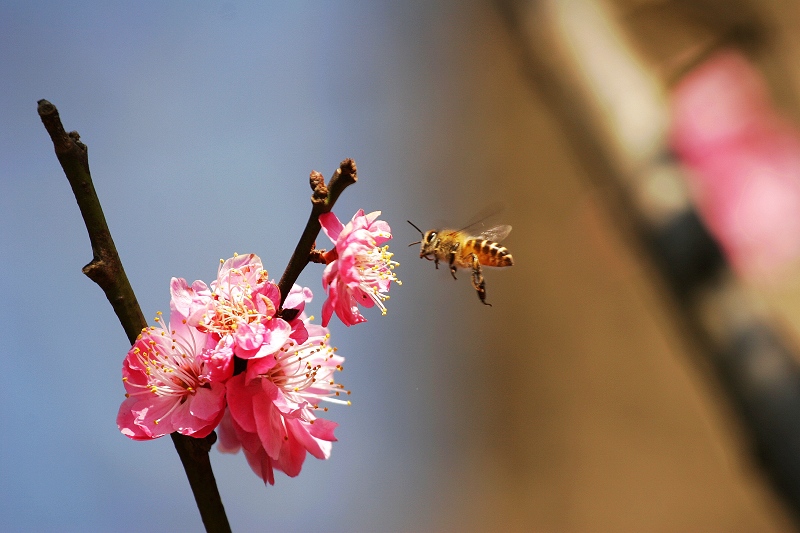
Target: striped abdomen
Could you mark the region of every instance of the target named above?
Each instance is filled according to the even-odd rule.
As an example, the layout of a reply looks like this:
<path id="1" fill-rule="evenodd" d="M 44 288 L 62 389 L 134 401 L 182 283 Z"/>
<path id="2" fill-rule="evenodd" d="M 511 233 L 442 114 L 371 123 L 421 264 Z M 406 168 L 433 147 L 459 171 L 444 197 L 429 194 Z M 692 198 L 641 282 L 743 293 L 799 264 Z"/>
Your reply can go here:
<path id="1" fill-rule="evenodd" d="M 461 252 L 461 256 L 463 260 L 468 261 L 473 252 L 477 256 L 479 261 L 482 266 L 495 267 L 505 267 L 513 265 L 513 257 L 505 247 L 495 242 L 489 240 L 477 238 L 470 238 L 465 242 Z"/>

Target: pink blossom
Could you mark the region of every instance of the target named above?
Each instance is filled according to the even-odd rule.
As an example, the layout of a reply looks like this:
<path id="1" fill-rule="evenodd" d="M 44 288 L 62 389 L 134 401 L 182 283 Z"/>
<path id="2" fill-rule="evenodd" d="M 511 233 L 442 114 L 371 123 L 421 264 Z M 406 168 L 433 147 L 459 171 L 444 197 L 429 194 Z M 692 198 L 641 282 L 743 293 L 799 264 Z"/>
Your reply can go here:
<path id="1" fill-rule="evenodd" d="M 683 78 L 672 94 L 672 120 L 671 143 L 677 155 L 690 171 L 688 176 L 700 214 L 738 272 L 751 278 L 767 279 L 778 273 L 800 257 L 800 131 L 781 116 L 771 101 L 765 80 L 743 55 L 733 51 L 723 51 L 713 56 Z"/>
<path id="2" fill-rule="evenodd" d="M 302 342 L 304 335 L 303 330 L 294 328 L 286 321 L 276 315 L 280 302 L 280 292 L 276 284 L 268 279 L 268 274 L 263 268 L 260 258 L 254 254 L 237 255 L 220 263 L 217 280 L 211 283 L 210 289 L 201 281 L 195 281 L 190 287 L 183 278 L 173 278 L 171 284 L 171 308 L 185 317 L 189 325 L 212 334 L 212 340 L 220 344 L 220 353 L 229 345 L 232 354 L 244 359 L 264 357 L 280 349 L 292 335 Z"/>
<path id="3" fill-rule="evenodd" d="M 388 252 L 388 246 L 380 246 L 392 238 L 390 227 L 386 222 L 377 219 L 381 211 L 376 211 L 366 215 L 360 209 L 347 224 L 343 226 L 334 213 L 326 213 L 319 216 L 322 229 L 335 245 L 335 249 L 328 253 L 335 259 L 327 264 L 323 274 L 323 286 L 329 295 L 323 305 L 322 314 L 322 325 L 327 326 L 334 311 L 345 325 L 349 326 L 366 321 L 359 311 L 358 305 L 369 308 L 377 304 L 383 315 L 387 312 L 383 302 L 389 298 L 387 294 L 392 281 L 401 284 L 393 272 L 398 263 L 391 260 L 392 254 Z"/>
<path id="4" fill-rule="evenodd" d="M 145 440 L 157 438 L 174 431 L 199 438 L 207 436 L 217 425 L 224 414 L 225 402 L 225 384 L 211 380 L 203 355 L 207 342 L 207 334 L 187 325 L 180 313 L 173 313 L 168 329 L 157 319 L 159 326 L 145 328 L 129 351 L 123 365 L 123 380 L 126 391 L 126 398 L 120 407 L 117 419 L 118 426 L 123 434 L 135 440 Z"/>
<path id="5" fill-rule="evenodd" d="M 343 360 L 328 343 L 329 335 L 326 328 L 309 323 L 304 314 L 301 319 L 308 331 L 308 338 L 301 344 L 290 342 L 273 356 L 249 360 L 246 372 L 235 376 L 227 382 L 228 413 L 219 427 L 219 448 L 221 452 L 234 453 L 242 449 L 253 471 L 267 483 L 274 484 L 273 470 L 277 469 L 292 477 L 299 474 L 307 453 L 319 459 L 326 459 L 330 456 L 336 423 L 316 417 L 315 412 L 319 410 L 327 411 L 327 407 L 319 407 L 322 401 L 350 404 L 338 398 L 342 394 L 349 394 L 332 378 L 335 371 L 340 370 Z"/>

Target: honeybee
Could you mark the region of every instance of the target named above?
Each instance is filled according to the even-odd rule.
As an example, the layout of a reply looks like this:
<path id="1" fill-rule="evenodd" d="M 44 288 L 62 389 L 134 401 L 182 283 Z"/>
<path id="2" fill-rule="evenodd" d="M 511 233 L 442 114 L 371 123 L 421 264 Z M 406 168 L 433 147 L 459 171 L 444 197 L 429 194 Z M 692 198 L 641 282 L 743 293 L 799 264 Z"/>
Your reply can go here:
<path id="1" fill-rule="evenodd" d="M 486 300 L 485 282 L 482 272 L 482 267 L 503 267 L 514 266 L 513 257 L 506 248 L 497 243 L 503 239 L 511 232 L 512 227 L 508 225 L 499 225 L 486 230 L 476 235 L 471 235 L 467 230 L 435 229 L 423 233 L 417 226 L 410 221 L 406 221 L 420 233 L 422 239 L 408 245 L 421 244 L 420 257 L 434 261 L 438 270 L 440 261 L 447 261 L 453 279 L 458 268 L 467 268 L 472 269 L 472 284 L 483 304 L 491 306 Z"/>

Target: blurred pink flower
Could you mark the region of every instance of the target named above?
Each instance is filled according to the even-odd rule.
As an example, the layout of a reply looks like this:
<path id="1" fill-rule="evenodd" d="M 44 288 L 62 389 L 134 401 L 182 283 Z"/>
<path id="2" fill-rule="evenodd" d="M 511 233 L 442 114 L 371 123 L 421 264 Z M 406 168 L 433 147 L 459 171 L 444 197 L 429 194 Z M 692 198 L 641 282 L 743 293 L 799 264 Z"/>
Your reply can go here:
<path id="1" fill-rule="evenodd" d="M 328 263 L 323 274 L 323 286 L 327 291 L 328 297 L 322 307 L 322 325 L 327 326 L 334 311 L 345 325 L 349 326 L 366 321 L 359 311 L 358 305 L 369 308 L 377 305 L 383 314 L 387 313 L 383 302 L 389 298 L 388 293 L 391 282 L 401 283 L 395 275 L 393 270 L 398 263 L 391 260 L 392 254 L 388 252 L 388 246 L 380 246 L 392 238 L 390 227 L 386 222 L 377 219 L 381 211 L 376 211 L 365 215 L 363 210 L 359 210 L 347 225 L 343 225 L 333 212 L 320 215 L 320 222 L 325 234 L 335 243 L 335 248 L 328 253 L 333 260 Z"/>
<path id="2" fill-rule="evenodd" d="M 800 256 L 800 132 L 782 117 L 772 104 L 767 86 L 761 74 L 740 53 L 728 51 L 718 53 L 684 77 L 673 91 L 671 144 L 678 157 L 690 171 L 688 175 L 698 208 L 705 222 L 738 272 L 752 278 L 764 278 L 776 273 Z"/>
<path id="3" fill-rule="evenodd" d="M 157 438 L 176 431 L 182 434 L 197 437 L 205 437 L 216 427 L 224 413 L 225 403 L 225 384 L 210 379 L 207 366 L 201 355 L 207 344 L 207 334 L 187 325 L 180 314 L 174 312 L 167 329 L 159 320 L 159 326 L 144 329 L 128 352 L 123 365 L 123 380 L 126 391 L 126 397 L 119 409 L 117 424 L 123 434 L 135 440 L 145 440 Z"/>
<path id="4" fill-rule="evenodd" d="M 316 417 L 315 411 L 328 409 L 319 407 L 321 401 L 350 404 L 338 398 L 342 394 L 350 394 L 333 380 L 333 373 L 340 369 L 344 360 L 328 344 L 329 334 L 325 328 L 309 323 L 303 314 L 301 320 L 310 334 L 303 344 L 290 342 L 273 356 L 249 360 L 246 373 L 235 375 L 227 384 L 228 413 L 219 427 L 219 448 L 221 452 L 234 453 L 242 449 L 253 471 L 267 483 L 274 484 L 273 470 L 277 469 L 293 477 L 299 474 L 307 452 L 320 459 L 326 459 L 330 456 L 336 423 Z"/>
<path id="5" fill-rule="evenodd" d="M 244 359 L 264 357 L 280 349 L 292 334 L 302 339 L 304 335 L 302 329 L 294 330 L 289 323 L 276 315 L 280 302 L 280 292 L 276 284 L 268 280 L 268 274 L 263 268 L 260 258 L 254 254 L 238 255 L 222 262 L 219 268 L 217 280 L 211 283 L 210 289 L 201 281 L 195 281 L 190 287 L 183 278 L 173 278 L 171 282 L 171 308 L 185 317 L 188 324 L 211 334 L 214 341 L 220 343 L 219 355 L 223 353 L 225 346 L 229 346 L 232 354 Z"/>

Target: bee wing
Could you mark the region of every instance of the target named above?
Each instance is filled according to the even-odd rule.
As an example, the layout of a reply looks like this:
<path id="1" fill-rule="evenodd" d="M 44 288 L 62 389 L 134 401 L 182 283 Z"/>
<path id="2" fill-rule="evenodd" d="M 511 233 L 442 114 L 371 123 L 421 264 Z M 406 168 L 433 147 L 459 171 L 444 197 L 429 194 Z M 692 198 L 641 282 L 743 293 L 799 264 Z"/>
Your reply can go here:
<path id="1" fill-rule="evenodd" d="M 488 229 L 480 233 L 479 236 L 484 239 L 496 242 L 500 242 L 509 235 L 512 229 L 512 225 L 499 225 Z"/>

